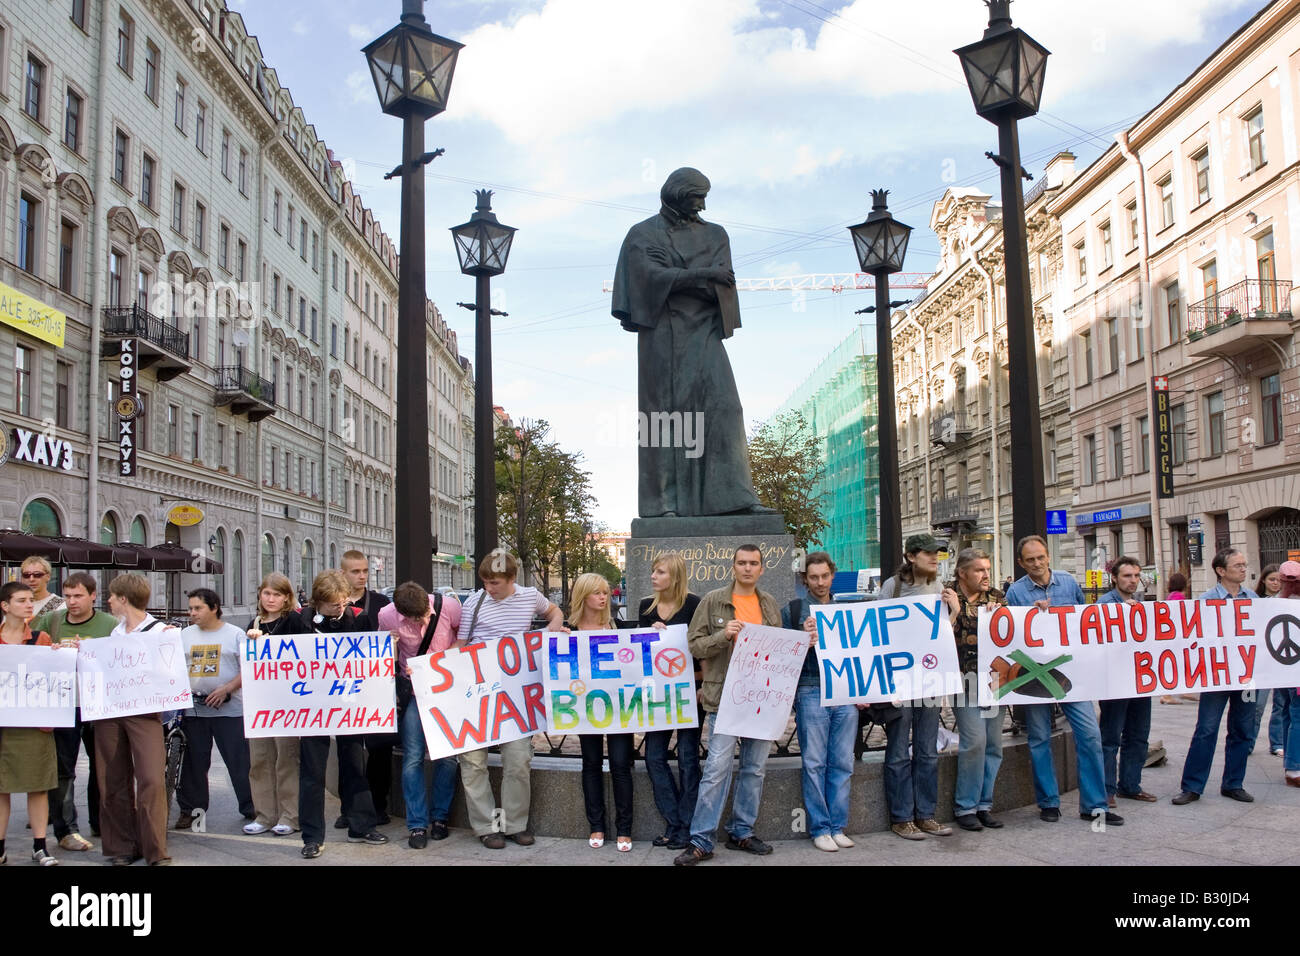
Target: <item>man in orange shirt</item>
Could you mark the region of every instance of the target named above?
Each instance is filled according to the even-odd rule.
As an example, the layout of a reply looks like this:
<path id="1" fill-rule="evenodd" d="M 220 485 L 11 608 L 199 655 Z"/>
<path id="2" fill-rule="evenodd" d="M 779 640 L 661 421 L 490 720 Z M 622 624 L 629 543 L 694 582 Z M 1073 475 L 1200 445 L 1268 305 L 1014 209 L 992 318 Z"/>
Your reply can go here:
<path id="1" fill-rule="evenodd" d="M 733 583 L 704 595 L 691 621 L 688 643 L 692 654 L 701 664 L 703 678 L 698 700 L 706 714 L 705 723 L 709 733 L 708 751 L 691 826 L 691 843 L 674 861 L 675 865 L 690 866 L 711 858 L 714 838 L 730 786 L 732 757 L 737 742 L 740 746 L 740 769 L 732 815 L 727 825 L 727 848 L 763 855 L 771 854 L 772 848 L 752 834 L 761 801 L 763 774 L 771 742 L 712 733 L 735 640 L 745 623 L 781 627 L 780 609 L 775 600 L 755 586 L 763 571 L 763 557 L 757 545 L 747 544 L 737 547 L 733 561 Z"/>

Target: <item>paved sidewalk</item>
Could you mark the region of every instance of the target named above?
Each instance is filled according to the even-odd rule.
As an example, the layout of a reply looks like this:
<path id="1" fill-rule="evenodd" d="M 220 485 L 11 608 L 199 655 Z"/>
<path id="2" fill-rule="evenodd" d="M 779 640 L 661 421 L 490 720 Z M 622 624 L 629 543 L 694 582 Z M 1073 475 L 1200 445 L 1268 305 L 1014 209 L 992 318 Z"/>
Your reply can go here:
<path id="1" fill-rule="evenodd" d="M 818 852 L 807 839 L 772 841 L 776 852 L 761 859 L 720 846 L 706 867 L 746 865 L 1155 865 L 1219 865 L 1288 864 L 1300 859 L 1300 790 L 1284 786 L 1281 758 L 1268 754 L 1266 714 L 1258 743 L 1248 765 L 1246 789 L 1257 798 L 1253 804 L 1241 804 L 1218 794 L 1223 757 L 1222 732 L 1207 793 L 1197 803 L 1177 808 L 1168 801 L 1176 793 L 1197 710 L 1195 703 L 1163 705 L 1153 702 L 1152 743 L 1162 740 L 1168 753 L 1168 764 L 1144 771 L 1143 786 L 1161 799 L 1154 805 L 1121 800 L 1117 811 L 1125 817 L 1125 825 L 1094 832 L 1092 824 L 1077 818 L 1077 792 L 1062 794 L 1062 820 L 1055 824 L 1041 823 L 1033 806 L 1000 814 L 1006 828 L 908 843 L 889 833 L 853 834 L 857 848 L 831 853 Z M 631 853 L 617 853 L 612 840 L 599 850 L 591 850 L 583 840 L 538 837 L 535 847 L 487 851 L 467 830 L 453 830 L 450 838 L 417 852 L 406 847 L 406 828 L 399 817 L 380 829 L 393 841 L 385 847 L 346 844 L 344 831 L 330 829 L 323 856 L 313 862 L 300 859 L 301 836 L 245 836 L 227 776 L 214 747 L 207 834 L 169 830 L 168 847 L 176 865 L 394 866 L 431 864 L 669 866 L 676 852 L 638 842 Z M 7 838 L 10 868 L 24 864 L 30 847 L 24 797 L 15 794 Z M 79 853 L 53 849 L 63 865 L 103 865 L 97 839 L 95 852 Z M 86 831 L 83 782 L 87 764 L 83 754 L 78 779 L 79 816 Z M 327 797 L 326 821 L 337 817 L 337 801 Z M 653 806 L 637 806 L 637 813 L 654 813 Z M 579 776 L 574 773 L 575 801 Z"/>

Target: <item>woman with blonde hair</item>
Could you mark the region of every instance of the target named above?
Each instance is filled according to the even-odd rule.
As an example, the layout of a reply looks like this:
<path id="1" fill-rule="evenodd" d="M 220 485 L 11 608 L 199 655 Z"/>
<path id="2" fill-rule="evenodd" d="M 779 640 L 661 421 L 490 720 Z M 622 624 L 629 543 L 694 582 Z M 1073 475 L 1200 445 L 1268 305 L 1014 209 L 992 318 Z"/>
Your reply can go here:
<path id="1" fill-rule="evenodd" d="M 703 720 L 701 715 L 697 727 L 677 729 L 677 759 L 680 781 L 675 779 L 668 765 L 669 744 L 674 730 L 652 731 L 645 735 L 645 757 L 656 806 L 665 822 L 665 833 L 654 840 L 654 845 L 683 850 L 689 842 L 689 831 L 700 784 L 699 745 Z M 652 564 L 651 577 L 652 596 L 640 601 L 638 622 L 640 626 L 660 629 L 677 624 L 689 625 L 701 598 L 689 592 L 686 563 L 678 553 L 659 556 Z M 696 662 L 695 680 L 698 693 L 701 676 Z"/>
<path id="2" fill-rule="evenodd" d="M 270 831 L 277 835 L 288 835 L 298 829 L 299 737 L 269 737 L 249 739 L 250 761 L 249 779 L 257 818 L 244 826 L 244 832 L 253 835 Z M 290 580 L 283 574 L 272 572 L 264 577 L 259 587 L 256 614 L 247 633 L 252 640 L 263 637 L 309 633 L 310 629 L 296 613 L 297 603 Z"/>
<path id="3" fill-rule="evenodd" d="M 631 732 L 618 734 L 585 733 L 580 736 L 582 756 L 582 786 L 586 813 L 590 828 L 589 844 L 593 849 L 603 846 L 607 830 L 602 763 L 607 740 L 610 771 L 613 781 L 617 850 L 628 853 L 632 848 L 633 787 L 632 780 L 632 766 L 634 750 L 634 736 Z M 612 631 L 623 623 L 612 620 L 610 608 L 610 585 L 604 577 L 595 573 L 585 573 L 578 577 L 572 589 L 567 626 L 574 631 Z"/>

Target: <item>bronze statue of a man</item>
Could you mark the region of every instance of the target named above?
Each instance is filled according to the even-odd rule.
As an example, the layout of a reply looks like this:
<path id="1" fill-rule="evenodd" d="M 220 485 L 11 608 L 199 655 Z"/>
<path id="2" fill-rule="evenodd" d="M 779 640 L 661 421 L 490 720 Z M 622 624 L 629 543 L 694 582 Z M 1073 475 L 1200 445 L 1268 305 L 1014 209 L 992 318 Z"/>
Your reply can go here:
<path id="1" fill-rule="evenodd" d="M 723 342 L 741 324 L 728 238 L 724 228 L 699 219 L 711 183 L 700 171 L 684 167 L 672 173 L 661 188 L 661 212 L 631 228 L 621 247 L 614 279 L 612 313 L 627 330 L 638 334 L 639 447 L 639 517 L 774 513 L 759 504 L 752 482 L 741 403 Z"/>

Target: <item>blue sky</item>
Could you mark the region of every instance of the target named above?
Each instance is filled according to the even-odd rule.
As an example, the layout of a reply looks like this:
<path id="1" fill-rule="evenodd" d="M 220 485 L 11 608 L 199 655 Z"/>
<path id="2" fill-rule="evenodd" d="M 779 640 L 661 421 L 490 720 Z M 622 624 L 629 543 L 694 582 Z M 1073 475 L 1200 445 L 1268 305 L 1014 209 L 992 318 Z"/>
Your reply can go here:
<path id="1" fill-rule="evenodd" d="M 677 166 L 696 166 L 713 180 L 705 217 L 727 227 L 739 277 L 853 271 L 857 266 L 845 226 L 865 217 L 872 188 L 889 187 L 891 212 L 914 227 L 906 270 L 929 273 L 939 259 L 936 240 L 927 228 L 931 206 L 949 184 L 972 185 L 997 195 L 997 170 L 982 154 L 997 145 L 994 127 L 975 116 L 953 49 L 980 37 L 988 16 L 979 0 L 573 0 L 456 0 L 425 5 L 432 30 L 464 42 L 446 113 L 428 122 L 426 148 L 445 147 L 427 177 L 428 292 L 460 334 L 461 351 L 474 359 L 472 316 L 453 303 L 473 299 L 473 280 L 458 273 L 448 229 L 470 217 L 475 187 L 487 186 L 501 221 L 519 228 L 507 273 L 493 282 L 494 305 L 511 313 L 494 326 L 495 401 L 516 418 L 547 419 L 562 446 L 584 451 L 599 504 L 597 518 L 622 531 L 635 515 L 635 339 L 609 316 L 609 296 L 601 291 L 628 227 L 656 210 L 661 182 Z M 1035 176 L 1057 150 L 1069 148 L 1085 166 L 1264 4 L 1257 0 L 1049 0 L 1020 0 L 1012 5 L 1013 20 L 1050 50 L 1041 115 L 1020 124 L 1024 164 Z M 349 170 L 387 231 L 397 239 L 399 186 L 380 177 L 400 159 L 400 122 L 380 113 L 360 48 L 399 20 L 399 0 L 382 5 L 328 0 L 232 0 L 295 101 Z M 871 293 L 754 293 L 741 293 L 743 326 L 727 344 L 750 426 L 770 415 L 854 326 Z"/>

